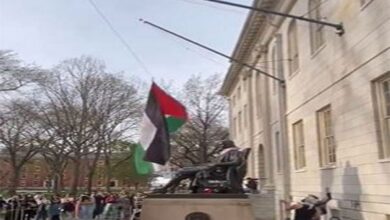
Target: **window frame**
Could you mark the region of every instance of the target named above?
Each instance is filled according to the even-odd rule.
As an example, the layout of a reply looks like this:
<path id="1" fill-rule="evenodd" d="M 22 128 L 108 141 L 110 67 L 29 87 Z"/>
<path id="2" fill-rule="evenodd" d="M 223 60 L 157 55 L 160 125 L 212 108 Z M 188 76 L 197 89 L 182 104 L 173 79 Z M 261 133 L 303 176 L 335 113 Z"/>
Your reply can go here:
<path id="1" fill-rule="evenodd" d="M 294 156 L 295 169 L 297 170 L 301 170 L 307 167 L 306 160 L 305 138 L 304 131 L 304 124 L 302 119 L 300 119 L 292 125 L 293 136 Z"/>
<path id="2" fill-rule="evenodd" d="M 276 43 L 275 43 L 272 48 L 271 52 L 271 56 L 272 64 L 271 66 L 272 70 L 271 70 L 274 77 L 278 78 L 278 66 L 277 61 L 278 55 L 277 57 Z M 272 82 L 272 94 L 276 95 L 277 85 L 277 81 L 274 79 L 270 78 L 269 80 L 273 81 Z"/>
<path id="3" fill-rule="evenodd" d="M 386 115 L 385 110 L 386 103 L 383 90 L 383 82 L 389 82 L 390 87 L 390 71 L 373 82 L 374 86 L 374 99 L 376 119 L 378 130 L 379 145 L 378 146 L 378 156 L 380 160 L 390 160 L 390 126 L 385 126 L 386 122 L 385 121 L 390 119 L 390 114 Z"/>
<path id="4" fill-rule="evenodd" d="M 242 129 L 242 120 L 243 122 L 242 115 L 242 111 L 239 111 L 238 114 L 238 133 L 241 133 Z"/>
<path id="5" fill-rule="evenodd" d="M 317 119 L 317 131 L 318 139 L 320 166 L 323 167 L 332 167 L 336 165 L 337 161 L 337 148 L 333 128 L 332 108 L 330 104 L 316 111 Z M 327 113 L 329 113 L 329 118 L 325 118 Z M 325 142 L 329 144 L 325 145 Z M 328 143 L 331 142 L 331 144 Z"/>
<path id="6" fill-rule="evenodd" d="M 311 23 L 309 24 L 310 42 L 311 53 L 313 57 L 325 44 L 325 41 L 324 24 Z M 320 7 L 317 5 L 321 5 L 321 0 L 309 0 L 308 3 L 308 8 L 309 12 L 308 17 L 311 19 L 318 20 L 322 20 Z M 315 4 L 314 8 L 313 4 Z M 314 3 L 319 2 L 316 4 Z"/>
<path id="7" fill-rule="evenodd" d="M 248 127 L 249 121 L 249 112 L 248 105 L 246 104 L 244 104 L 244 111 L 243 109 L 244 115 L 243 114 L 244 120 L 243 118 L 244 122 L 244 126 L 242 127 L 246 128 Z"/>
<path id="8" fill-rule="evenodd" d="M 289 63 L 288 61 L 289 75 L 290 77 L 294 75 L 298 72 L 300 67 L 299 60 L 299 51 L 298 32 L 298 28 L 296 19 L 292 19 L 290 23 L 287 31 L 288 51 L 288 55 Z M 293 70 L 293 65 L 295 61 L 295 67 Z"/>
<path id="9" fill-rule="evenodd" d="M 278 174 L 282 173 L 283 169 L 282 157 L 282 153 L 280 135 L 280 131 L 275 131 L 274 136 L 275 141 L 276 157 L 276 164 L 277 172 Z"/>

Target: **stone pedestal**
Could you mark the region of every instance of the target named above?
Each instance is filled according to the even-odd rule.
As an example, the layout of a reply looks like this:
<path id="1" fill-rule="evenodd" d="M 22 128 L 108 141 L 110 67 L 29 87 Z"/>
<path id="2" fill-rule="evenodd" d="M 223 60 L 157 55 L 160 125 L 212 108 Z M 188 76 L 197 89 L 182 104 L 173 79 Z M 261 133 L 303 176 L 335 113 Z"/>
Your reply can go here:
<path id="1" fill-rule="evenodd" d="M 207 194 L 206 195 L 200 194 L 191 194 L 187 195 L 174 194 L 170 195 L 154 195 L 144 199 L 142 211 L 141 220 L 254 220 L 254 218 L 250 202 L 246 195 Z"/>

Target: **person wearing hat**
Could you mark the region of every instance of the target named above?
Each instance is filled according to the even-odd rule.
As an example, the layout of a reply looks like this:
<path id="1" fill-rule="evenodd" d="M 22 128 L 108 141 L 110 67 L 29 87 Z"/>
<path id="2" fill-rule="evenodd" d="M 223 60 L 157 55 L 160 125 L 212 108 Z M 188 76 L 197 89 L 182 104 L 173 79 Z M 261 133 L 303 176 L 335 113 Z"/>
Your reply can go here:
<path id="1" fill-rule="evenodd" d="M 174 178 L 167 183 L 164 187 L 154 190 L 153 193 L 167 193 L 169 189 L 175 189 L 179 185 L 182 180 L 194 178 L 197 173 L 201 171 L 210 169 L 211 167 L 220 166 L 224 166 L 226 167 L 238 165 L 241 163 L 241 158 L 240 156 L 241 152 L 239 148 L 235 145 L 233 141 L 229 140 L 224 140 L 221 144 L 222 150 L 220 154 L 216 159 L 216 163 L 208 164 L 192 167 L 185 167 L 179 170 L 176 174 Z"/>

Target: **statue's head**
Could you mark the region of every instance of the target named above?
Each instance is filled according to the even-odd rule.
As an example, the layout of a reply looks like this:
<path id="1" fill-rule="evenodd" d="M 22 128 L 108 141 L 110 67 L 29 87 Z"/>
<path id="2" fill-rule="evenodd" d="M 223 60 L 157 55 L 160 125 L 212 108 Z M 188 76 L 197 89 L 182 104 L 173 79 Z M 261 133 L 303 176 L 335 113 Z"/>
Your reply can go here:
<path id="1" fill-rule="evenodd" d="M 233 141 L 229 140 L 223 140 L 221 144 L 223 149 L 225 149 L 235 147 L 235 143 Z"/>

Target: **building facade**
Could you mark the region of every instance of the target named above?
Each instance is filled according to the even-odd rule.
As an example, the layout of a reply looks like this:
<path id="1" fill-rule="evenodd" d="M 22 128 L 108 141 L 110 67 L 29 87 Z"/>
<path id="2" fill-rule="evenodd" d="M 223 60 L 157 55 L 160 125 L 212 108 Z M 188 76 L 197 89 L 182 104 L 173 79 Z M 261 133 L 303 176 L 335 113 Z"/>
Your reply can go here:
<path id="1" fill-rule="evenodd" d="M 365 219 L 390 220 L 390 29 L 390 0 L 255 0 L 253 6 L 335 23 L 343 23 L 346 32 L 340 37 L 334 28 L 298 20 L 255 12 L 250 12 L 232 57 L 254 66 L 284 81 L 283 83 L 235 63 L 231 64 L 220 93 L 229 98 L 230 114 L 230 130 L 232 138 L 239 146 L 252 148 L 248 176 L 260 178 L 263 189 L 275 197 L 275 219 L 285 219 L 290 215 L 284 211 L 281 200 L 291 199 L 297 202 L 308 194 L 323 195 L 326 188 L 330 188 L 335 198 L 329 205 L 330 214 L 345 219 Z"/>
<path id="2" fill-rule="evenodd" d="M 19 181 L 18 190 L 46 190 L 51 187 L 52 182 L 51 181 L 49 165 L 47 164 L 42 156 L 37 155 L 28 162 L 26 164 L 22 169 Z M 105 169 L 104 160 L 99 160 L 97 163 L 96 172 L 92 181 L 93 188 L 104 188 L 106 185 Z M 5 158 L 0 158 L 0 167 L 3 169 L 0 169 L 0 190 L 5 189 L 9 186 L 9 178 L 11 170 L 9 164 Z M 62 182 L 62 189 L 70 189 L 74 178 L 72 174 L 74 168 L 70 162 L 63 173 Z M 86 188 L 88 183 L 88 162 L 92 162 L 92 158 L 91 161 L 84 160 L 81 165 L 80 172 L 80 176 L 79 180 L 78 187 L 82 188 Z M 110 186 L 115 189 L 117 187 L 124 187 L 129 186 L 125 181 L 121 181 L 114 179 L 111 180 Z"/>

